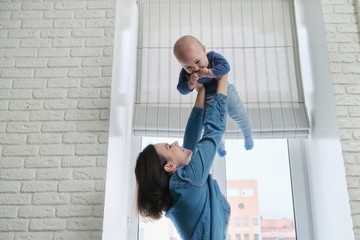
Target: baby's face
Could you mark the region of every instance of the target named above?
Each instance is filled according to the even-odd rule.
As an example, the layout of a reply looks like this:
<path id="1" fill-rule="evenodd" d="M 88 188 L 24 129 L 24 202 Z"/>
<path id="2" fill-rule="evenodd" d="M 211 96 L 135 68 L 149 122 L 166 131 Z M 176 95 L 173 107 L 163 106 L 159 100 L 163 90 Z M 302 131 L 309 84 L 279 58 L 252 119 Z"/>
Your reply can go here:
<path id="1" fill-rule="evenodd" d="M 178 60 L 187 73 L 191 74 L 198 71 L 202 68 L 207 68 L 208 64 L 208 60 L 206 54 L 206 50 L 205 46 L 203 46 L 199 44 L 199 45 L 192 47 L 191 50 L 186 51 L 188 52 L 183 53 L 183 56 L 179 59 Z"/>

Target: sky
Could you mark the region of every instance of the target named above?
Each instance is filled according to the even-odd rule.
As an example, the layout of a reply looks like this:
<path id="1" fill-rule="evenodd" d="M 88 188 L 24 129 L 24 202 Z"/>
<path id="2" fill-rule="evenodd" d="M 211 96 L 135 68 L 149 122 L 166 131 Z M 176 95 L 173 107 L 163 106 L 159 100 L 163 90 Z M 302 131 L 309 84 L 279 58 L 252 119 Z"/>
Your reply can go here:
<path id="1" fill-rule="evenodd" d="M 255 144 L 253 150 L 247 151 L 244 149 L 242 140 L 226 140 L 227 155 L 226 162 L 226 171 L 227 179 L 257 179 L 260 210 L 260 214 L 265 218 L 293 218 L 293 211 L 291 187 L 287 142 L 287 139 L 255 139 Z"/>

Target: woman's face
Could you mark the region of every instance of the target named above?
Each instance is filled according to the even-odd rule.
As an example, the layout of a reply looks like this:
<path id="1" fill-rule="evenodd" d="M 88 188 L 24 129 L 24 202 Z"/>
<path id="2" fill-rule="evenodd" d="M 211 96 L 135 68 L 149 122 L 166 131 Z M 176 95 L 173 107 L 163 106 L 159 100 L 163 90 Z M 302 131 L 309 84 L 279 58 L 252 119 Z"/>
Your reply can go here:
<path id="1" fill-rule="evenodd" d="M 178 142 L 177 141 L 170 144 L 164 143 L 160 143 L 154 144 L 154 146 L 158 154 L 165 158 L 167 161 L 167 163 L 164 168 L 166 172 L 172 172 L 176 170 L 178 168 L 185 165 L 189 164 L 192 155 L 192 151 L 183 147 L 179 146 Z"/>

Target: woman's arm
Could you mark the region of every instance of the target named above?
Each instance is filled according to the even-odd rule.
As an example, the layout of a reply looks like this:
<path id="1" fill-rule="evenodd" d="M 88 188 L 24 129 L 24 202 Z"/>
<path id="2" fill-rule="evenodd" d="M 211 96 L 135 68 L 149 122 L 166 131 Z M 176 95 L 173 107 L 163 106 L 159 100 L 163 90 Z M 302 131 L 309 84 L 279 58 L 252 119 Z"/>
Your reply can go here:
<path id="1" fill-rule="evenodd" d="M 207 179 L 218 147 L 225 130 L 227 111 L 227 74 L 219 79 L 218 84 L 217 93 L 214 98 L 214 101 L 208 106 L 205 118 L 205 123 L 204 133 L 202 137 L 196 145 L 197 151 L 193 153 L 192 159 L 187 167 L 183 176 L 196 185 L 202 185 Z"/>
<path id="2" fill-rule="evenodd" d="M 200 108 L 202 108 L 203 109 L 205 105 L 205 88 L 203 84 L 199 83 L 197 83 L 195 87 L 198 93 L 196 98 L 194 106 Z"/>
<path id="3" fill-rule="evenodd" d="M 194 106 L 188 120 L 185 131 L 183 142 L 183 147 L 184 147 L 194 152 L 196 148 L 196 145 L 200 138 L 203 126 L 204 115 L 205 95 L 205 89 L 203 85 L 199 83 L 196 85 L 196 89 L 198 93 L 195 102 Z"/>
<path id="4" fill-rule="evenodd" d="M 220 78 L 219 77 L 217 91 L 218 94 L 222 94 L 226 96 L 227 96 L 227 75 L 225 75 Z"/>

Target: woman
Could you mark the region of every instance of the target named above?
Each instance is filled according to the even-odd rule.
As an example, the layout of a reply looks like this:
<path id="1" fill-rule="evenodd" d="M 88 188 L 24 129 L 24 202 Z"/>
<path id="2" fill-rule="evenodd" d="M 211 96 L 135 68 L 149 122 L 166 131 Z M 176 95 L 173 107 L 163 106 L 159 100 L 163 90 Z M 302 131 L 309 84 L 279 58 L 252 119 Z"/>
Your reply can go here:
<path id="1" fill-rule="evenodd" d="M 138 185 L 138 209 L 141 216 L 159 219 L 165 211 L 165 216 L 171 219 L 181 237 L 186 240 L 198 240 L 207 239 L 218 240 L 225 239 L 225 235 L 230 212 L 230 207 L 226 199 L 220 190 L 217 182 L 212 178 L 210 171 L 215 155 L 225 129 L 227 109 L 227 76 L 225 75 L 218 80 L 217 92 L 212 103 L 207 106 L 207 113 L 204 117 L 205 90 L 201 83 L 197 85 L 198 94 L 193 108 L 188 120 L 185 131 L 183 147 L 179 146 L 177 142 L 171 144 L 161 143 L 148 145 L 139 155 L 136 163 L 135 172 Z M 204 131 L 202 138 L 200 138 L 203 127 Z"/>

